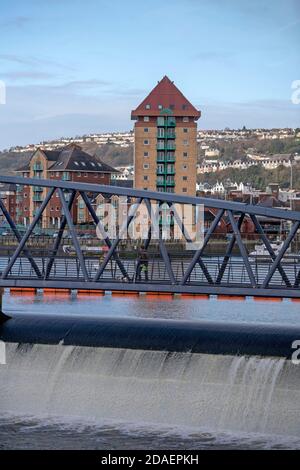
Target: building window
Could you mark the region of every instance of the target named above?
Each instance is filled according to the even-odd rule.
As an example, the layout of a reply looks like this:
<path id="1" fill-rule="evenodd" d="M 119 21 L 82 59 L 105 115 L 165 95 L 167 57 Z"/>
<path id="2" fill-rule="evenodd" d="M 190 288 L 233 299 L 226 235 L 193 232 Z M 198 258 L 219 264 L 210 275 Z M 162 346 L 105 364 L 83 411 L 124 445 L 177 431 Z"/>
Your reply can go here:
<path id="1" fill-rule="evenodd" d="M 148 157 L 149 155 L 149 153 L 148 152 L 144 152 L 144 157 Z"/>
<path id="2" fill-rule="evenodd" d="M 170 104 L 169 107 L 169 109 L 174 110 L 175 106 L 174 104 Z"/>
<path id="3" fill-rule="evenodd" d="M 182 167 L 184 170 L 187 169 L 187 165 L 183 164 L 185 165 L 182 165 Z"/>
<path id="4" fill-rule="evenodd" d="M 149 189 L 146 187 L 144 187 L 143 190 L 147 191 Z"/>
<path id="5" fill-rule="evenodd" d="M 144 145 L 149 145 L 149 140 L 144 140 Z"/>
<path id="6" fill-rule="evenodd" d="M 188 129 L 186 128 L 184 128 L 183 131 L 184 133 L 188 133 Z"/>
<path id="7" fill-rule="evenodd" d="M 149 129 L 148 128 L 144 128 L 144 132 L 148 132 Z"/>
<path id="8" fill-rule="evenodd" d="M 182 188 L 182 192 L 186 193 L 187 192 L 187 188 Z"/>
<path id="9" fill-rule="evenodd" d="M 149 169 L 149 164 L 144 164 L 143 167 L 145 169 Z"/>
<path id="10" fill-rule="evenodd" d="M 151 105 L 150 104 L 146 104 L 145 109 L 151 109 Z"/>
<path id="11" fill-rule="evenodd" d="M 145 176 L 143 177 L 144 181 L 148 181 L 148 176 Z"/>
<path id="12" fill-rule="evenodd" d="M 163 109 L 163 106 L 160 104 L 158 104 L 158 109 L 161 110 Z"/>
<path id="13" fill-rule="evenodd" d="M 186 110 L 188 106 L 185 104 L 182 105 L 182 110 Z"/>
<path id="14" fill-rule="evenodd" d="M 183 117 L 183 122 L 189 122 L 189 117 Z"/>
<path id="15" fill-rule="evenodd" d="M 183 157 L 187 158 L 188 157 L 188 153 L 187 152 L 183 152 Z"/>
<path id="16" fill-rule="evenodd" d="M 188 140 L 183 140 L 183 144 L 184 146 L 188 146 L 189 144 Z"/>
<path id="17" fill-rule="evenodd" d="M 150 121 L 149 116 L 144 116 L 144 122 L 149 122 Z"/>
<path id="18" fill-rule="evenodd" d="M 182 177 L 183 181 L 187 181 L 188 177 L 187 179 L 187 176 L 184 176 Z"/>

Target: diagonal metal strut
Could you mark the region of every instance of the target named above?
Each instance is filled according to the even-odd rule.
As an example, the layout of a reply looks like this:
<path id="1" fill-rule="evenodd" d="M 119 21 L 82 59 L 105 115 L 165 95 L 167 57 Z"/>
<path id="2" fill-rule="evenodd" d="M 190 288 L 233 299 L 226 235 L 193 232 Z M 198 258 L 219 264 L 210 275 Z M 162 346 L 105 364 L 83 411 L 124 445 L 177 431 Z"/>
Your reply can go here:
<path id="1" fill-rule="evenodd" d="M 19 246 L 18 247 L 4 271 L 2 277 L 4 279 L 6 278 L 14 265 L 16 261 L 23 249 L 26 243 L 33 231 L 35 227 L 43 213 L 44 210 L 48 204 L 53 195 L 55 191 L 55 188 L 52 188 L 48 193 L 45 199 L 40 207 L 37 212 L 34 218 L 27 231 L 20 242 Z"/>

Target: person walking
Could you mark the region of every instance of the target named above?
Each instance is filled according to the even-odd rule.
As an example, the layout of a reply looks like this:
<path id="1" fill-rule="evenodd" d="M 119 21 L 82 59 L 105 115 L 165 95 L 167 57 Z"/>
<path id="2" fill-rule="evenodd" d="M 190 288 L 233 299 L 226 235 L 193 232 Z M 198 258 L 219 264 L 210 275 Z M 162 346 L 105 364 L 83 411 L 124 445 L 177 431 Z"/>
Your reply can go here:
<path id="1" fill-rule="evenodd" d="M 136 276 L 137 281 L 141 281 L 142 279 L 142 273 L 144 274 L 145 280 L 147 283 L 148 281 L 148 256 L 147 251 L 144 245 L 141 245 L 141 246 L 138 253 L 138 258 Z"/>

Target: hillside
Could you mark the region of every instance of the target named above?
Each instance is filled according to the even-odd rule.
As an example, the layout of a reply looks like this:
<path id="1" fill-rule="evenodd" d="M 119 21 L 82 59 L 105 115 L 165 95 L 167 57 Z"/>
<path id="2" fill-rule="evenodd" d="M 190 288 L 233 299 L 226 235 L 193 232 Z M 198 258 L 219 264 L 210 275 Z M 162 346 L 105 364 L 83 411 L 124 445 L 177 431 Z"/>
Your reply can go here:
<path id="1" fill-rule="evenodd" d="M 92 155 L 96 154 L 102 161 L 114 167 L 133 164 L 133 146 L 124 148 L 109 144 L 99 147 L 95 144 L 91 143 L 82 144 L 82 148 L 88 153 Z M 21 153 L 17 152 L 11 152 L 0 152 L 0 175 L 13 175 L 15 170 L 27 163 L 32 153 L 28 152 Z"/>
<path id="2" fill-rule="evenodd" d="M 26 152 L 22 153 L 16 152 L 0 152 L 0 175 L 13 175 L 15 170 L 21 167 L 26 164 L 30 157 L 31 153 L 32 152 Z"/>
<path id="3" fill-rule="evenodd" d="M 212 173 L 197 175 L 197 181 L 202 183 L 206 182 L 213 186 L 216 182 L 223 183 L 230 179 L 232 183 L 236 182 L 238 183 L 242 182 L 250 184 L 257 189 L 264 190 L 269 183 L 278 183 L 282 189 L 288 189 L 290 186 L 290 181 L 291 169 L 281 166 L 273 170 L 267 170 L 260 166 L 253 166 L 243 170 L 230 168 Z M 295 164 L 293 167 L 293 188 L 300 188 L 300 164 Z"/>

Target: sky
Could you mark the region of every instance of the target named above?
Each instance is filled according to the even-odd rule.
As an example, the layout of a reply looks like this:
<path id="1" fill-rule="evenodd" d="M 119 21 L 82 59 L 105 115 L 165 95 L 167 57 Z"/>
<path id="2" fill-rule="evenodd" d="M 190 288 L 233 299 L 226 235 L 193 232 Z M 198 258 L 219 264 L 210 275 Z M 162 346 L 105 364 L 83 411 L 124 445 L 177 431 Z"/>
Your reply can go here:
<path id="1" fill-rule="evenodd" d="M 300 79 L 300 0 L 84 0 L 0 0 L 0 103 L 4 85 L 6 90 L 6 104 L 0 104 L 0 149 L 62 137 L 109 131 L 125 131 L 131 129 L 130 113 L 164 75 L 168 75 L 192 103 L 201 110 L 202 116 L 198 124 L 199 129 L 254 127 L 300 127 L 300 104 L 292 104 L 292 82 Z"/>

